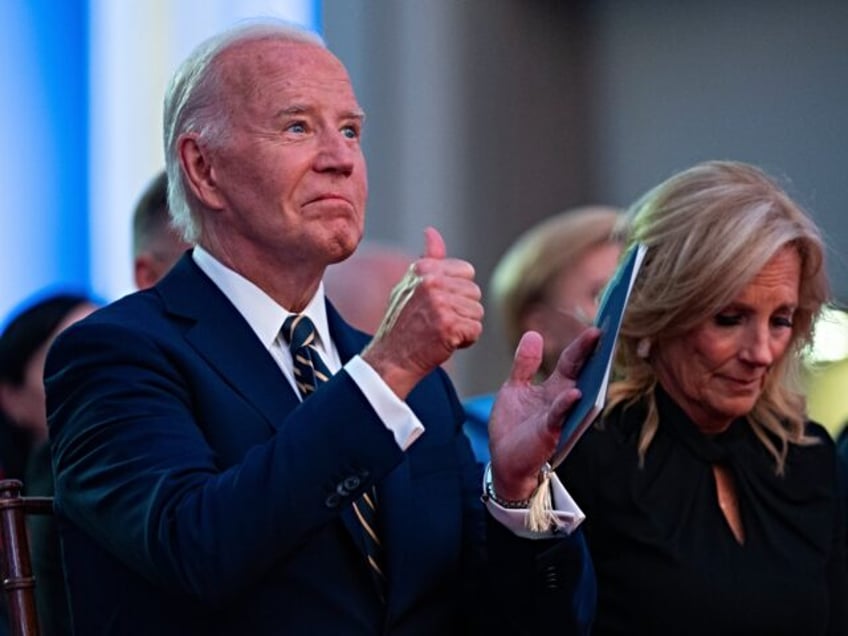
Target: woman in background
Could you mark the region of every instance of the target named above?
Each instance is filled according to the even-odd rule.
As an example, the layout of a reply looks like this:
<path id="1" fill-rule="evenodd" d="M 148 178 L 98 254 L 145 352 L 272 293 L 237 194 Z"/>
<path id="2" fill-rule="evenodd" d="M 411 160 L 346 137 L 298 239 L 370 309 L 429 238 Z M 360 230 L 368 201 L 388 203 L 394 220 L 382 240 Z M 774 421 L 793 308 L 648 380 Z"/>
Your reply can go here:
<path id="1" fill-rule="evenodd" d="M 615 230 L 622 216 L 617 209 L 604 206 L 586 206 L 561 212 L 539 223 L 522 234 L 503 256 L 494 270 L 490 287 L 490 301 L 503 322 L 510 350 L 514 350 L 523 334 L 529 330 L 538 331 L 544 338 L 544 353 L 539 375 L 546 378 L 553 370 L 560 354 L 594 318 L 602 290 L 615 270 L 621 247 Z M 464 429 L 481 464 L 489 460 L 487 426 L 495 394 L 488 394 L 464 400 L 467 421 Z"/>
<path id="2" fill-rule="evenodd" d="M 19 455 L 8 457 L 11 464 L 25 466 L 23 474 L 10 475 L 23 480 L 26 495 L 53 496 L 53 478 L 47 431 L 45 396 L 43 377 L 45 359 L 49 346 L 60 331 L 91 313 L 97 306 L 87 296 L 63 293 L 51 295 L 32 303 L 10 321 L 0 337 L 0 409 L 8 422 L 13 436 L 24 441 L 13 449 Z M 33 567 L 37 579 L 36 591 L 42 634 L 48 636 L 70 634 L 70 629 L 58 538 L 53 519 L 48 517 L 33 517 L 29 523 Z"/>

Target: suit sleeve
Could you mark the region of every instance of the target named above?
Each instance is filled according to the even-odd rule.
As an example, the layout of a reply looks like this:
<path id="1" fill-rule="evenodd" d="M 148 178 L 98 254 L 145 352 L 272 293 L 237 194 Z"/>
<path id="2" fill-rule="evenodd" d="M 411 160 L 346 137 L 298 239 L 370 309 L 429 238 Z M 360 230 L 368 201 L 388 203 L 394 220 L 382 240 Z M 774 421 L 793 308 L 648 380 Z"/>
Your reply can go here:
<path id="1" fill-rule="evenodd" d="M 353 500 L 401 461 L 403 454 L 346 372 L 340 372 L 308 401 L 280 417 L 276 432 L 247 449 L 235 464 L 221 461 L 222 445 L 210 446 L 207 422 L 198 421 L 198 402 L 216 397 L 221 413 L 204 412 L 204 417 L 235 420 L 250 409 L 223 385 L 203 387 L 205 391 L 226 393 L 229 403 L 219 396 L 206 396 L 195 386 L 190 386 L 181 360 L 153 336 L 119 324 L 94 321 L 72 327 L 57 340 L 48 357 L 46 379 L 50 433 L 56 479 L 56 510 L 129 566 L 162 587 L 213 603 L 240 593 L 275 561 L 296 550 L 312 532 L 340 515 L 339 499 L 330 497 L 347 476 L 356 475 L 358 484 L 343 495 Z M 245 425 L 238 421 L 226 421 L 228 427 Z M 281 375 L 281 390 L 288 390 Z"/>
<path id="2" fill-rule="evenodd" d="M 546 633 L 563 634 L 588 634 L 595 614 L 596 600 L 596 579 L 584 537 L 579 527 L 573 534 L 552 539 L 532 540 L 519 537 L 492 517 L 481 502 L 482 484 L 482 467 L 475 459 L 468 440 L 459 428 L 457 445 L 459 457 L 466 476 L 465 493 L 467 504 L 466 523 L 469 529 L 466 549 L 473 557 L 465 564 L 473 582 L 466 586 L 469 596 L 467 619 L 472 626 L 462 633 L 533 635 Z M 459 421 L 465 417 L 459 402 L 454 405 Z"/>

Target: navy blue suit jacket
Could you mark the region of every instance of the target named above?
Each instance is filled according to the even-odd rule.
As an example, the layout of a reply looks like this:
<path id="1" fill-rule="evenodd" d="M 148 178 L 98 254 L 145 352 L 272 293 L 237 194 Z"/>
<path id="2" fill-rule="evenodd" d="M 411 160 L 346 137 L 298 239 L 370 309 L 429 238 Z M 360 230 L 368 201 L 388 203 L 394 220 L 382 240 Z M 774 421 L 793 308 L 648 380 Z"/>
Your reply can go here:
<path id="1" fill-rule="evenodd" d="M 78 634 L 200 635 L 217 634 L 429 634 L 533 631 L 552 628 L 563 634 L 586 627 L 593 609 L 574 588 L 592 572 L 577 538 L 531 542 L 516 538 L 486 516 L 479 500 L 480 474 L 461 430 L 463 413 L 450 382 L 440 369 L 423 380 L 406 399 L 427 430 L 406 452 L 401 451 L 352 379 L 342 370 L 302 404 L 266 350 L 232 304 L 186 255 L 157 287 L 122 298 L 67 330 L 50 350 L 46 374 L 50 434 L 56 480 L 55 506 L 60 528 L 73 620 Z M 388 604 L 381 605 L 365 564 L 359 531 L 352 517 L 350 502 L 373 484 L 377 484 L 388 577 Z M 328 303 L 330 331 L 344 362 L 362 350 L 369 338 L 346 324 Z"/>

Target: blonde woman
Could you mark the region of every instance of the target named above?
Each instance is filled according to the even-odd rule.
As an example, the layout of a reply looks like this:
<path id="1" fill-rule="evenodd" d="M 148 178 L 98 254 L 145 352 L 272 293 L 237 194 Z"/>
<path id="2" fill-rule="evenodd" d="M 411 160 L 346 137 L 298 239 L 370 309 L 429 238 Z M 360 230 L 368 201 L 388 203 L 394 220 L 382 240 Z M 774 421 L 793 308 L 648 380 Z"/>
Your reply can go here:
<path id="1" fill-rule="evenodd" d="M 810 218 L 772 179 L 753 166 L 730 162 L 707 162 L 675 175 L 649 192 L 631 211 L 630 242 L 643 242 L 648 248 L 622 327 L 616 382 L 611 385 L 608 408 L 599 426 L 589 431 L 560 468 L 562 479 L 587 514 L 586 533 L 598 577 L 599 602 L 595 634 L 846 634 L 844 538 L 833 445 L 823 428 L 806 420 L 803 400 L 795 388 L 799 349 L 810 339 L 813 319 L 828 295 L 821 236 Z"/>

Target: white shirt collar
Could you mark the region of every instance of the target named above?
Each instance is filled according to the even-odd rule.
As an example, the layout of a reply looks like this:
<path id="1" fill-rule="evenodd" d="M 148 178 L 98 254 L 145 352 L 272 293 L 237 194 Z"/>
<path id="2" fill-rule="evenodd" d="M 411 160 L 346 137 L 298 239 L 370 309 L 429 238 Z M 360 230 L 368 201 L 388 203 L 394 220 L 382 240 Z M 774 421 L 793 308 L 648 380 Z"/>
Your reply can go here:
<path id="1" fill-rule="evenodd" d="M 192 256 L 198 267 L 216 284 L 244 318 L 266 348 L 270 349 L 274 343 L 286 318 L 294 312 L 281 306 L 256 285 L 219 261 L 201 246 L 197 245 L 193 248 Z M 307 314 L 314 324 L 319 338 L 318 348 L 327 352 L 334 350 L 330 336 L 324 299 L 323 281 L 302 314 Z"/>

